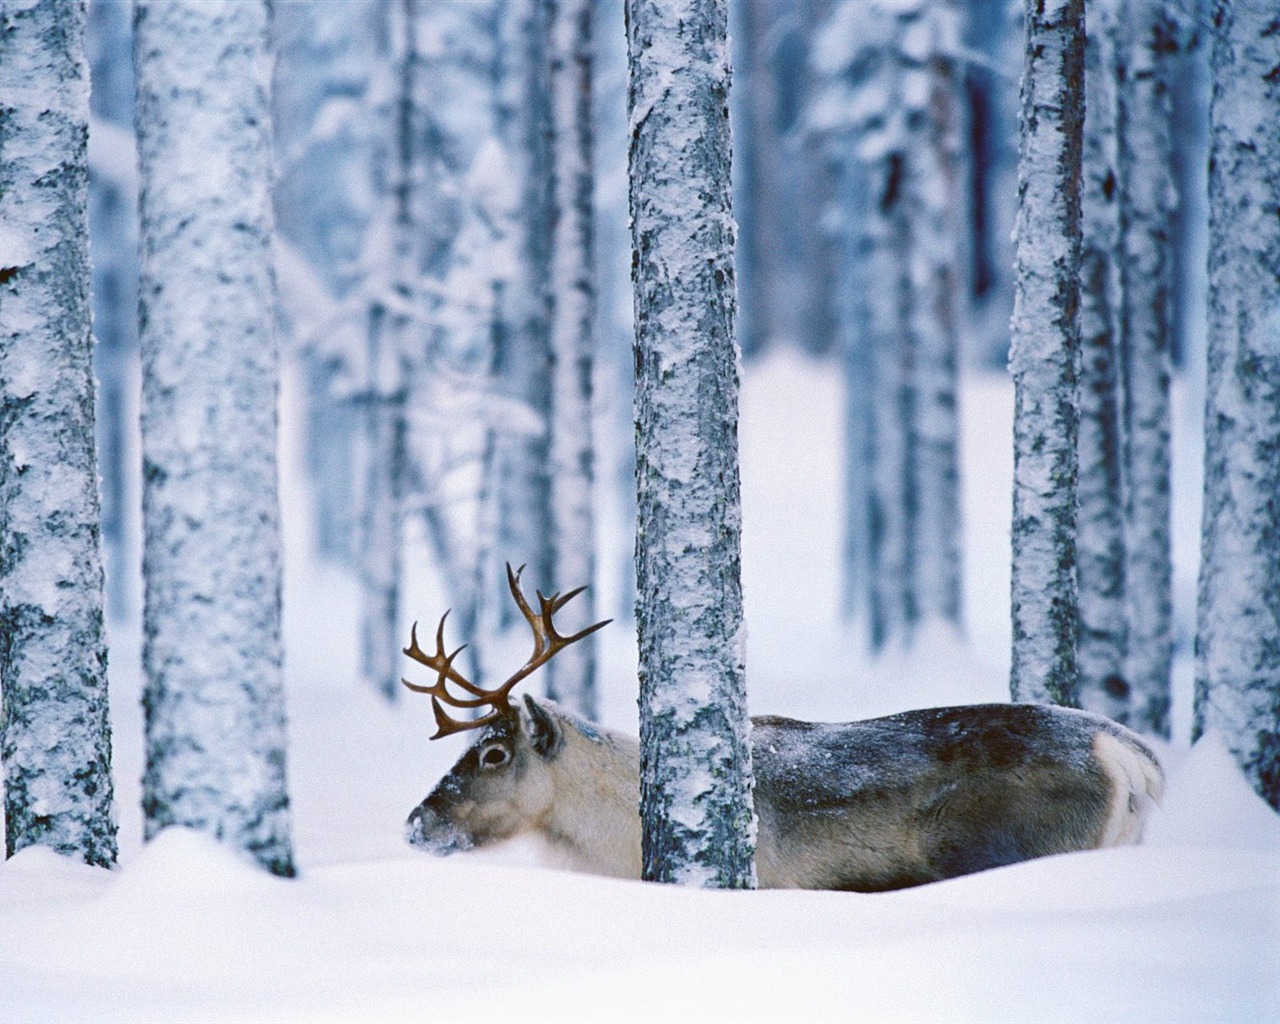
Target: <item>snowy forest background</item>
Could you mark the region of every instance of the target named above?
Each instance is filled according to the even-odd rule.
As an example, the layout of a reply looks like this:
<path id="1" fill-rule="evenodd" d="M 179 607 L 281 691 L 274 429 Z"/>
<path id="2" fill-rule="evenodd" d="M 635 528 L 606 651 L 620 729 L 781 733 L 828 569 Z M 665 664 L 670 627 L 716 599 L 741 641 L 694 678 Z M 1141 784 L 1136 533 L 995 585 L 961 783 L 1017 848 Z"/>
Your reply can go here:
<path id="1" fill-rule="evenodd" d="M 292 881 L 273 878 L 199 835 L 143 820 L 156 781 L 143 738 L 142 440 L 138 302 L 138 167 L 166 150 L 135 135 L 136 83 L 164 92 L 134 67 L 133 4 L 94 0 L 86 8 L 90 95 L 88 206 L 117 865 L 107 873 L 30 846 L 0 868 L 0 1011 L 25 1019 L 397 1019 L 430 1016 L 637 1019 L 698 1013 L 711 1019 L 1266 1020 L 1280 1016 L 1280 825 L 1215 732 L 1193 747 L 1206 358 L 1212 4 L 1186 0 L 1089 3 L 1088 110 L 1112 112 L 1085 132 L 1083 277 L 1097 275 L 1082 299 L 1087 374 L 1091 339 L 1154 331 L 1155 366 L 1168 365 L 1170 453 L 1130 448 L 1145 397 L 1118 383 L 1140 354 L 1110 364 L 1082 395 L 1080 502 L 1102 502 L 1079 556 L 1139 583 L 1081 585 L 1081 605 L 1080 700 L 1156 737 L 1169 775 L 1168 797 L 1145 846 L 1047 859 L 897 894 L 702 893 L 549 872 L 535 844 L 437 861 L 403 845 L 403 819 L 461 750 L 462 740 L 428 744 L 430 709 L 398 687 L 409 622 L 434 623 L 445 607 L 474 679 L 518 665 L 528 640 L 503 603 L 502 562 L 529 563 L 526 579 L 547 590 L 593 583 L 582 621 L 615 617 L 593 648 L 540 685 L 612 726 L 636 732 L 632 303 L 627 168 L 627 59 L 622 0 L 591 3 L 594 19 L 591 400 L 567 426 L 546 421 L 548 388 L 526 342 L 554 343 L 544 295 L 573 290 L 549 226 L 551 149 L 539 22 L 573 3 L 278 2 L 271 5 L 274 259 L 280 356 L 278 450 L 288 802 Z M 750 710 L 831 722 L 935 705 L 1010 699 L 1010 550 L 1015 396 L 1008 366 L 1018 206 L 1018 81 L 1025 43 L 1020 4 L 916 0 L 730 0 L 741 396 L 742 566 Z M 1135 55 L 1139 23 L 1160 38 L 1151 94 L 1118 90 L 1115 68 Z M 1160 324 L 1124 321 L 1145 286 L 1162 286 Z M 547 463 L 594 466 L 593 482 L 546 483 Z M 931 377 L 893 378 L 903 335 Z M 217 661 L 216 629 L 186 634 L 197 664 Z M 1256 307 L 1264 319 L 1278 288 L 1264 277 Z M 145 298 L 153 321 L 184 315 Z M 0 0 L 0 18 L 15 18 L 30 5 Z M 229 240 L 209 238 L 214 254 L 237 260 Z M 1085 422 L 1111 424 L 1114 435 L 1089 439 Z M 1119 180 L 1134 183 L 1121 215 Z"/>

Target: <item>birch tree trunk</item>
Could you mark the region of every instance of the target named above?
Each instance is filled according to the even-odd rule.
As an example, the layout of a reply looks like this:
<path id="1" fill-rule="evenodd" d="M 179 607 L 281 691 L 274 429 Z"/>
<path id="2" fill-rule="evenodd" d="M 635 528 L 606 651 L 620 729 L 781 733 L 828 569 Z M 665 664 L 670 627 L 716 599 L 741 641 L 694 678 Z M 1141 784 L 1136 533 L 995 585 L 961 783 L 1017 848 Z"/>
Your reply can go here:
<path id="1" fill-rule="evenodd" d="M 1012 601 L 1013 635 L 1011 690 L 1013 699 L 1075 705 L 1077 698 L 1076 642 L 1078 629 L 1075 528 L 1077 407 L 1076 386 L 1080 344 L 1080 191 L 1084 88 L 1084 0 L 1025 0 L 1026 52 L 1022 83 L 1014 310 L 1011 326 L 1010 367 L 1015 385 Z"/>
<path id="2" fill-rule="evenodd" d="M 636 337 L 637 495 L 637 621 L 640 658 L 641 804 L 644 878 L 707 887 L 754 887 L 754 827 L 740 576 L 740 492 L 737 456 L 737 351 L 734 334 L 733 224 L 730 197 L 729 69 L 725 0 L 628 0 L 627 15 L 630 69 L 630 173 Z"/>
<path id="3" fill-rule="evenodd" d="M 143 799 L 148 839 L 170 824 L 197 828 L 245 849 L 274 874 L 293 874 L 285 774 L 285 724 L 282 686 L 280 537 L 275 454 L 277 367 L 272 269 L 270 71 L 267 3 L 232 0 L 175 3 L 139 2 L 135 16 L 142 257 L 140 298 L 143 386 L 146 762 Z"/>
<path id="4" fill-rule="evenodd" d="M 567 589 L 592 583 L 595 575 L 595 539 L 593 521 L 594 446 L 592 436 L 592 391 L 595 308 L 593 221 L 592 23 L 594 0 L 547 0 L 550 51 L 551 157 L 553 176 L 551 259 L 551 412 L 550 429 L 552 553 L 556 587 Z M 592 636 L 562 652 L 548 667 L 547 695 L 592 720 L 599 714 L 595 677 L 596 637 Z M 596 621 L 593 592 L 589 589 L 566 611 L 566 632 L 575 632 Z"/>
<path id="5" fill-rule="evenodd" d="M 1117 0 L 1098 0 L 1089 6 L 1086 49 L 1086 108 L 1083 149 L 1081 285 L 1081 366 L 1079 383 L 1077 573 L 1080 624 L 1077 651 L 1082 706 L 1128 724 L 1130 712 L 1130 688 L 1126 676 L 1127 617 L 1125 597 L 1123 442 L 1121 414 L 1119 327 L 1116 321 L 1120 292 L 1118 260 L 1119 200 L 1116 130 L 1116 37 Z"/>
<path id="6" fill-rule="evenodd" d="M 0 761 L 3 765 L 6 855 L 37 843 L 96 865 L 109 866 L 116 858 L 116 828 L 113 817 L 97 468 L 94 441 L 94 400 L 89 300 L 88 201 L 88 67 L 84 50 L 85 3 L 45 0 L 39 3 L 0 6 L 0 94 L 4 106 L 0 136 L 0 696 Z"/>
<path id="7" fill-rule="evenodd" d="M 1271 5 L 1219 1 L 1215 6 L 1212 75 L 1210 198 L 1210 303 L 1202 560 L 1199 581 L 1194 736 L 1213 729 L 1222 735 L 1257 791 L 1280 811 L 1280 507 L 1280 243 L 1280 133 L 1275 129 L 1280 120 L 1280 15 Z"/>
<path id="8" fill-rule="evenodd" d="M 1129 624 L 1125 675 L 1131 690 L 1131 725 L 1143 731 L 1168 738 L 1172 648 L 1172 620 L 1170 512 L 1170 453 L 1171 295 L 1174 268 L 1171 249 L 1176 194 L 1173 178 L 1173 143 L 1170 83 L 1178 33 L 1170 8 L 1163 0 L 1125 0 L 1118 23 L 1117 52 L 1120 75 L 1117 100 L 1121 282 L 1118 325 L 1123 346 L 1125 499 L 1125 582 Z"/>

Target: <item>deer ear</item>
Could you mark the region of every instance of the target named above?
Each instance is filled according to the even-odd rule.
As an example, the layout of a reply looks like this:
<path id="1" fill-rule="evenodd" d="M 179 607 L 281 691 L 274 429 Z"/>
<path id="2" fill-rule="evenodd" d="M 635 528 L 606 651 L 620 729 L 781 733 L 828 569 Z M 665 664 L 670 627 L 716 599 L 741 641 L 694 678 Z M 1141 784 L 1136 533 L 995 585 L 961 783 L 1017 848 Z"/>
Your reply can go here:
<path id="1" fill-rule="evenodd" d="M 560 726 L 553 715 L 528 695 L 524 695 L 524 704 L 527 715 L 526 726 L 531 745 L 536 753 L 545 759 L 550 759 L 556 755 L 563 744 L 563 734 Z"/>

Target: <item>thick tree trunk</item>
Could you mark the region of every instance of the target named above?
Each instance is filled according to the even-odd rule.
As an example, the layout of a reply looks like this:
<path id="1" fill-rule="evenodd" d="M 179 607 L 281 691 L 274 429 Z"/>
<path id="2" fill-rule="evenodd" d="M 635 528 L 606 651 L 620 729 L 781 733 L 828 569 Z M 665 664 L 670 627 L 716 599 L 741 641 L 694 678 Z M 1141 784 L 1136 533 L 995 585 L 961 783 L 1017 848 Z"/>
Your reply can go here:
<path id="1" fill-rule="evenodd" d="M 553 189 L 551 272 L 552 308 L 550 338 L 552 360 L 550 441 L 552 555 L 555 566 L 554 586 L 565 590 L 594 582 L 595 568 L 593 485 L 592 389 L 595 310 L 593 223 L 592 25 L 594 0 L 548 0 Z M 598 712 L 595 676 L 595 636 L 569 647 L 548 665 L 547 695 L 592 720 Z M 590 589 L 566 609 L 565 632 L 575 632 L 595 621 L 595 599 Z"/>
<path id="2" fill-rule="evenodd" d="M 1081 363 L 1079 384 L 1077 574 L 1080 627 L 1077 651 L 1082 706 L 1128 724 L 1130 703 L 1125 661 L 1127 626 L 1125 595 L 1123 449 L 1119 363 L 1119 328 L 1116 322 L 1120 284 L 1118 265 L 1119 197 L 1116 132 L 1116 82 L 1115 37 L 1118 0 L 1099 0 L 1088 8 L 1086 64 L 1086 109 L 1083 160 L 1081 286 Z"/>
<path id="3" fill-rule="evenodd" d="M 4 106 L 0 139 L 0 696 L 0 761 L 4 768 L 6 855 L 37 843 L 103 867 L 115 861 L 103 600 L 89 298 L 87 125 L 89 115 L 84 2 L 47 1 L 0 7 L 0 92 Z"/>
<path id="4" fill-rule="evenodd" d="M 1081 150 L 1084 107 L 1084 0 L 1025 0 L 1026 56 L 1023 70 L 1015 300 L 1010 361 L 1015 387 L 1012 603 L 1013 633 L 1011 688 L 1013 699 L 1075 705 L 1077 698 L 1076 644 L 1078 628 L 1076 576 L 1076 388 L 1080 343 L 1079 307 Z"/>
<path id="5" fill-rule="evenodd" d="M 134 23 L 141 186 L 144 509 L 146 766 L 143 798 L 148 838 L 170 824 L 197 828 L 244 848 L 277 875 L 293 873 L 285 773 L 285 727 L 282 685 L 280 537 L 275 454 L 277 368 L 272 267 L 270 70 L 267 3 L 233 0 L 181 3 L 139 2 Z"/>
<path id="6" fill-rule="evenodd" d="M 712 887 L 742 888 L 754 886 L 754 827 L 740 576 L 740 492 L 737 456 L 737 351 L 734 335 L 733 223 L 730 198 L 729 72 L 725 0 L 628 0 L 627 13 L 630 64 L 631 194 L 636 340 L 638 638 L 640 651 L 641 791 L 644 878 Z"/>
<path id="7" fill-rule="evenodd" d="M 1116 50 L 1121 73 L 1118 89 L 1118 138 L 1121 287 L 1119 329 L 1123 351 L 1124 408 L 1126 600 L 1129 620 L 1126 676 L 1131 690 L 1131 724 L 1142 731 L 1168 737 L 1169 723 L 1172 620 L 1170 513 L 1170 454 L 1171 292 L 1173 283 L 1172 234 L 1176 194 L 1172 175 L 1173 145 L 1170 79 L 1177 48 L 1176 29 L 1170 9 L 1162 0 L 1126 0 L 1122 7 Z"/>
<path id="8" fill-rule="evenodd" d="M 1275 129 L 1280 120 L 1280 15 L 1271 5 L 1218 1 L 1214 14 L 1212 129 L 1210 176 L 1210 302 L 1203 537 L 1199 585 L 1194 734 L 1219 731 L 1258 792 L 1280 811 L 1280 507 L 1280 346 L 1276 343 L 1280 310 L 1280 133 Z"/>

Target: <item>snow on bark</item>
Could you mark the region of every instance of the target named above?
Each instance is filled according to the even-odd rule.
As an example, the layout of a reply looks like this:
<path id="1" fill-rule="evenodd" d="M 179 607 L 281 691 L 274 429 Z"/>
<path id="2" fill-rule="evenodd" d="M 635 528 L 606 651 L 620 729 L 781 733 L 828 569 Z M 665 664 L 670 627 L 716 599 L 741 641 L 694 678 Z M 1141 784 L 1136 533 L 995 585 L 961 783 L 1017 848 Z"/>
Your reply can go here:
<path id="1" fill-rule="evenodd" d="M 550 440 L 549 436 L 551 358 L 549 344 L 550 203 L 549 102 L 547 75 L 547 12 L 544 3 L 516 0 L 502 5 L 500 30 L 503 40 L 499 85 L 500 95 L 499 131 L 520 196 L 510 229 L 515 241 L 516 264 L 502 299 L 505 323 L 495 332 L 494 383 L 504 400 L 523 406 L 523 414 L 500 425 L 495 464 L 495 495 L 497 514 L 496 561 L 527 565 L 530 579 L 549 582 L 557 577 L 551 554 Z M 501 608 L 505 624 L 517 621 L 514 610 L 505 602 Z"/>
<path id="2" fill-rule="evenodd" d="M 140 2 L 135 15 L 142 256 L 140 299 L 143 384 L 146 765 L 143 798 L 148 839 L 169 824 L 197 828 L 245 849 L 275 874 L 293 873 L 285 776 L 285 721 L 282 687 L 280 538 L 275 454 L 277 366 L 271 260 L 271 134 L 267 3 L 226 0 L 200 3 Z"/>
<path id="3" fill-rule="evenodd" d="M 95 448 L 88 244 L 88 70 L 84 47 L 86 8 L 80 0 L 0 5 L 0 695 L 0 757 L 4 778 L 6 855 L 36 843 L 105 867 L 116 860 L 116 828 L 113 818 L 98 491 Z"/>
<path id="4" fill-rule="evenodd" d="M 1168 4 L 1162 0 L 1125 0 L 1118 23 L 1117 56 L 1120 73 L 1117 95 L 1121 288 L 1118 326 L 1124 355 L 1120 365 L 1124 382 L 1125 580 L 1129 625 L 1125 676 L 1131 689 L 1131 726 L 1168 738 L 1172 649 L 1170 457 L 1171 292 L 1174 268 L 1171 251 L 1175 195 L 1170 83 L 1178 33 Z"/>
<path id="5" fill-rule="evenodd" d="M 1119 361 L 1119 329 L 1115 312 L 1119 306 L 1119 197 L 1116 132 L 1116 22 L 1119 0 L 1099 0 L 1088 8 L 1085 81 L 1086 99 L 1083 150 L 1081 286 L 1081 362 L 1079 383 L 1077 569 L 1079 628 L 1077 651 L 1081 705 L 1128 725 L 1130 705 L 1125 659 L 1127 626 L 1125 595 L 1123 455 Z"/>
<path id="6" fill-rule="evenodd" d="M 1199 580 L 1194 734 L 1219 731 L 1259 794 L 1280 810 L 1280 506 L 1280 173 L 1280 15 L 1272 5 L 1220 2 L 1215 7 L 1212 70 L 1210 197 L 1210 303 L 1202 560 Z"/>
<path id="7" fill-rule="evenodd" d="M 595 550 L 593 491 L 592 389 L 595 307 L 593 221 L 593 126 L 592 122 L 593 0 L 548 0 L 551 120 L 552 211 L 551 222 L 551 408 L 550 431 L 552 557 L 557 587 L 566 589 L 594 582 Z M 595 670 L 596 643 L 594 635 L 562 652 L 548 667 L 547 695 L 589 719 L 598 717 Z M 566 635 L 596 621 L 593 592 L 589 589 L 565 610 Z"/>
<path id="8" fill-rule="evenodd" d="M 954 56 L 958 49 L 958 19 L 951 5 L 921 1 L 902 4 L 848 3 L 836 8 L 820 36 L 814 63 L 823 85 L 811 114 L 811 126 L 824 135 L 842 172 L 843 194 L 836 218 L 849 259 L 840 314 L 845 369 L 848 448 L 845 609 L 857 609 L 864 588 L 871 644 L 908 643 L 920 621 L 941 621 L 958 628 L 960 621 L 959 489 L 956 393 L 961 192 L 958 93 Z"/>
<path id="9" fill-rule="evenodd" d="M 907 333 L 912 349 L 912 421 L 909 429 L 914 485 L 913 520 L 916 615 L 922 623 L 945 623 L 958 630 L 962 627 L 958 394 L 958 357 L 961 278 L 959 250 L 963 209 L 960 83 L 955 56 L 959 51 L 959 18 L 952 4 L 938 0 L 923 6 L 919 20 L 904 26 L 902 52 L 908 63 L 904 91 L 910 137 L 906 145 L 909 173 L 906 180 L 909 227 Z"/>
<path id="10" fill-rule="evenodd" d="M 1084 0 L 1025 0 L 1026 46 L 1022 85 L 1014 312 L 1011 323 L 1010 367 L 1015 385 L 1012 604 L 1013 637 L 1011 683 L 1012 699 L 1074 705 L 1077 699 L 1076 642 L 1078 632 L 1075 537 L 1077 404 L 1076 387 L 1080 342 L 1079 304 L 1081 147 L 1084 106 Z"/>
<path id="11" fill-rule="evenodd" d="M 385 132 L 378 156 L 382 182 L 380 205 L 371 225 L 371 236 L 387 249 L 371 281 L 361 435 L 363 473 L 357 572 L 361 587 L 360 639 L 362 673 L 366 682 L 390 701 L 400 696 L 399 671 L 402 640 L 399 625 L 404 502 L 407 470 L 406 421 L 409 352 L 415 329 L 414 284 L 416 276 L 415 199 L 419 136 L 415 106 L 417 4 L 404 0 L 383 6 L 383 65 L 372 92 L 378 101 L 374 113 Z"/>
<path id="12" fill-rule="evenodd" d="M 737 453 L 738 356 L 734 334 L 735 298 L 730 187 L 729 71 L 725 0 L 629 0 L 627 7 L 630 79 L 632 258 L 636 324 L 637 532 L 637 623 L 640 655 L 641 803 L 644 878 L 707 887 L 754 887 L 754 829 L 740 573 L 741 506 Z"/>

